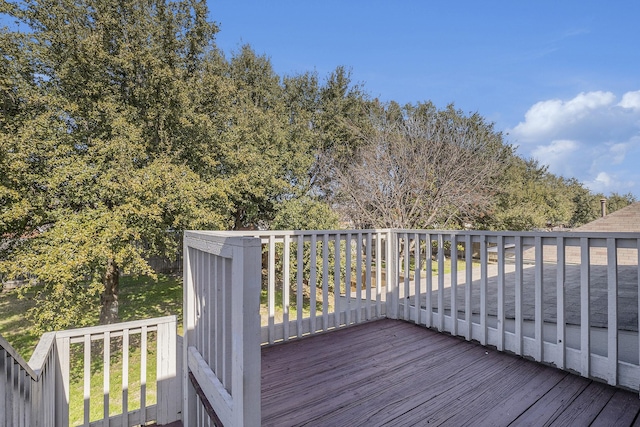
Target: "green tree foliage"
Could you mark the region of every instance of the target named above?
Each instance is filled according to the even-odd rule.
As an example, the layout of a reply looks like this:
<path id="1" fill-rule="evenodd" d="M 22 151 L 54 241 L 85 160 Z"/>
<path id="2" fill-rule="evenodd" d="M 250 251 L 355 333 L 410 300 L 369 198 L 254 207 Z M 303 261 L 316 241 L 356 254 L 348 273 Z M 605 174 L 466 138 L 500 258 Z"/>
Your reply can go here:
<path id="1" fill-rule="evenodd" d="M 560 225 L 568 225 L 574 212 L 574 203 L 571 195 L 583 188 L 577 183 L 549 173 L 546 166 L 542 166 L 534 159 L 524 159 L 514 155 L 509 158 L 508 166 L 501 178 L 500 190 L 496 196 L 494 205 L 491 214 L 479 220 L 477 225 L 481 228 L 501 230 L 528 230 Z"/>
<path id="2" fill-rule="evenodd" d="M 491 213 L 477 221 L 475 226 L 479 228 L 499 230 L 521 230 L 546 229 L 554 227 L 573 228 L 583 225 L 600 217 L 600 201 L 605 195 L 591 193 L 583 184 L 574 179 L 568 179 L 549 173 L 547 166 L 541 166 L 536 159 L 524 159 L 514 155 L 509 158 L 508 166 L 501 178 L 500 190 L 496 196 Z M 608 197 L 607 208 L 609 214 L 635 201 L 633 194 L 621 195 L 614 193 Z"/>
<path id="3" fill-rule="evenodd" d="M 83 314 L 101 305 L 103 323 L 116 320 L 119 275 L 151 273 L 146 259 L 151 255 L 175 256 L 181 230 L 188 228 L 239 228 L 285 224 L 316 228 L 328 226 L 335 218 L 313 189 L 313 164 L 331 125 L 323 117 L 353 93 L 340 67 L 322 86 L 314 73 L 279 78 L 268 59 L 245 46 L 228 59 L 214 45 L 215 25 L 207 21 L 205 2 L 178 1 L 124 2 L 70 0 L 62 2 L 32 0 L 3 6 L 28 32 L 3 29 L 0 35 L 0 108 L 0 172 L 2 270 L 9 277 L 30 277 L 42 286 L 41 300 L 33 314 L 43 327 L 55 328 L 84 324 Z M 338 84 L 344 91 L 332 96 L 326 94 Z"/>
<path id="4" fill-rule="evenodd" d="M 23 191 L 28 191 L 24 186 L 24 177 L 21 172 L 23 166 L 21 162 L 16 162 L 12 155 L 18 148 L 16 139 L 8 136 L 15 135 L 21 128 L 23 123 L 29 120 L 30 116 L 35 116 L 43 108 L 37 101 L 38 97 L 34 85 L 34 75 L 35 71 L 22 52 L 27 48 L 24 35 L 9 32 L 7 28 L 1 28 L 0 33 L 0 236 L 17 232 L 25 226 L 27 214 L 33 210 L 31 204 L 23 195 Z M 0 246 L 0 260 L 2 255 L 2 246 Z M 6 3 L 0 6 L 6 8 Z"/>
<path id="5" fill-rule="evenodd" d="M 4 54 L 3 103 L 18 117 L 3 125 L 1 139 L 3 176 L 2 189 L 2 230 L 8 253 L 1 267 L 10 276 L 34 277 L 42 286 L 44 296 L 34 313 L 40 325 L 49 329 L 83 324 L 83 313 L 96 306 L 96 294 L 101 296 L 101 322 L 117 320 L 119 274 L 151 273 L 145 258 L 152 254 L 175 254 L 178 243 L 174 232 L 193 227 L 221 228 L 227 226 L 225 182 L 200 172 L 215 165 L 201 156 L 209 128 L 191 99 L 201 86 L 202 57 L 211 49 L 216 28 L 206 21 L 206 7 L 202 2 L 172 1 L 147 2 L 73 1 L 58 2 L 33 0 L 15 6 L 11 14 L 29 27 L 27 35 L 3 29 L 0 48 Z"/>
<path id="6" fill-rule="evenodd" d="M 622 195 L 614 192 L 607 197 L 602 193 L 594 194 L 583 188 L 574 196 L 574 212 L 571 221 L 571 227 L 578 227 L 599 218 L 602 214 L 601 200 L 606 200 L 606 214 L 612 213 L 629 205 L 637 201 L 634 195 L 630 193 Z"/>
<path id="7" fill-rule="evenodd" d="M 574 206 L 574 210 L 570 222 L 571 227 L 578 227 L 592 221 L 598 217 L 598 212 L 594 211 L 595 205 L 595 196 L 589 192 L 587 188 L 581 187 L 574 194 L 572 199 Z"/>
<path id="8" fill-rule="evenodd" d="M 317 118 L 316 126 L 320 132 L 321 148 L 332 153 L 334 158 L 347 161 L 361 143 L 363 133 L 370 129 L 369 114 L 368 115 L 370 102 L 361 85 L 353 84 L 350 71 L 344 67 L 339 67 L 328 76 L 326 83 L 320 90 L 320 113 Z"/>
<path id="9" fill-rule="evenodd" d="M 302 197 L 288 200 L 283 202 L 279 205 L 279 209 L 274 219 L 271 224 L 271 228 L 275 230 L 330 230 L 339 228 L 339 216 L 326 202 L 307 196 Z"/>
<path id="10" fill-rule="evenodd" d="M 314 191 L 326 200 L 331 199 L 335 189 L 334 180 L 337 169 L 345 167 L 352 159 L 356 151 L 362 144 L 365 139 L 365 135 L 370 135 L 373 131 L 369 113 L 375 102 L 370 101 L 362 86 L 353 82 L 350 71 L 344 67 L 337 67 L 328 77 L 324 85 L 318 91 L 318 102 L 315 113 L 310 124 L 317 139 L 316 145 L 317 155 L 311 170 L 311 183 Z"/>
<path id="11" fill-rule="evenodd" d="M 313 141 L 305 121 L 308 109 L 314 105 L 307 106 L 305 84 L 314 84 L 308 76 L 290 77 L 283 82 L 274 71 L 268 58 L 257 54 L 248 46 L 244 46 L 241 51 L 231 56 L 225 76 L 230 84 L 229 103 L 223 109 L 228 120 L 219 137 L 220 148 L 217 152 L 220 173 L 229 187 L 233 225 L 236 229 L 268 224 L 274 218 L 279 201 L 302 194 L 308 189 L 307 176 L 312 159 Z M 312 86 L 311 91 L 318 90 Z"/>

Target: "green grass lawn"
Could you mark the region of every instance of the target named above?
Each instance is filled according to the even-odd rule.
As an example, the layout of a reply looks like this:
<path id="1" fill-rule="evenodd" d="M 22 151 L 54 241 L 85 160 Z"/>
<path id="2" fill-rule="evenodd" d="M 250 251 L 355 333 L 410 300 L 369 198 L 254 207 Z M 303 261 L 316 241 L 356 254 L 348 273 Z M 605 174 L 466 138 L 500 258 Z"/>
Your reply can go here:
<path id="1" fill-rule="evenodd" d="M 18 352 L 24 359 L 28 361 L 36 346 L 41 336 L 34 333 L 32 323 L 26 318 L 25 314 L 34 304 L 33 299 L 34 291 L 31 290 L 27 293 L 25 298 L 18 298 L 18 289 L 9 290 L 0 293 L 0 333 Z"/>

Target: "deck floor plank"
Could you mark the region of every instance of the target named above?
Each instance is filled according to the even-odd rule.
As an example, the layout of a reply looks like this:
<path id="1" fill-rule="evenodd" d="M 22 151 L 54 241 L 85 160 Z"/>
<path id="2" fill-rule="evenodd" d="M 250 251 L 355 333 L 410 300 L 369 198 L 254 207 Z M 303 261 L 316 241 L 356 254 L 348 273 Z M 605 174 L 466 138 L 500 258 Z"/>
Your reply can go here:
<path id="1" fill-rule="evenodd" d="M 366 420 L 371 424 L 380 424 L 391 423 L 399 425 L 405 420 L 410 424 L 435 421 L 432 415 L 440 411 L 442 417 L 448 417 L 444 412 L 450 414 L 452 409 L 459 401 L 459 388 L 462 383 L 471 388 L 478 387 L 497 375 L 505 368 L 504 364 L 495 362 L 491 357 L 487 357 L 485 349 L 478 345 L 470 346 L 462 345 L 471 348 L 460 356 L 448 357 L 443 364 L 439 364 L 432 369 L 427 365 L 419 368 L 423 378 L 415 377 L 423 387 L 416 387 L 405 391 L 403 383 L 398 383 L 392 400 L 386 399 L 385 395 L 380 396 L 374 407 L 380 406 L 380 409 L 376 408 Z M 415 410 L 421 406 L 426 406 L 425 410 Z M 428 421 L 424 414 L 430 414 Z"/>
<path id="2" fill-rule="evenodd" d="M 549 391 L 526 410 L 517 418 L 514 424 L 523 426 L 550 425 L 580 394 L 590 384 L 590 380 L 574 375 L 567 375 L 552 389 Z"/>
<path id="3" fill-rule="evenodd" d="M 481 425 L 487 424 L 498 425 L 508 425 L 516 420 L 522 412 L 526 411 L 529 407 L 552 389 L 569 374 L 562 371 L 553 369 L 549 370 L 545 366 L 532 362 L 528 362 L 529 366 L 522 369 L 522 376 L 518 375 L 518 370 L 523 366 L 520 363 L 514 366 L 512 383 L 506 390 L 506 395 L 503 395 L 498 404 L 494 402 L 492 406 L 487 406 L 478 409 L 476 414 L 472 414 L 475 420 Z"/>
<path id="4" fill-rule="evenodd" d="M 603 384 L 591 382 L 584 390 L 553 422 L 551 425 L 556 425 L 560 426 L 567 425 L 590 425 L 609 401 L 616 391 L 611 387 L 603 387 Z"/>
<path id="5" fill-rule="evenodd" d="M 386 319 L 262 348 L 262 422 L 264 426 L 304 426 L 455 425 L 589 425 L 631 425 L 638 417 L 640 403 L 637 394 L 621 390 L 536 363 L 405 322 Z"/>
<path id="6" fill-rule="evenodd" d="M 373 354 L 387 351 L 392 342 L 397 345 L 403 345 L 412 341 L 415 335 L 398 324 L 391 328 L 384 328 L 379 331 L 364 328 L 360 325 L 303 339 L 269 347 L 269 352 L 263 356 L 262 363 L 264 367 L 262 377 L 264 381 L 272 382 L 275 387 L 280 382 L 287 382 L 286 374 L 290 372 L 293 367 L 317 374 L 321 373 L 319 369 L 333 369 L 346 365 L 352 365 L 352 360 L 345 356 L 344 350 L 338 353 L 342 357 L 335 357 L 336 353 L 331 343 L 337 340 L 345 339 L 342 335 L 349 334 L 349 347 L 358 348 L 369 348 Z M 381 339 L 385 342 L 381 345 L 371 345 Z M 304 357 L 304 361 L 300 361 L 300 357 Z"/>
<path id="7" fill-rule="evenodd" d="M 418 413 L 431 413 L 428 423 L 452 425 L 508 425 L 512 422 L 527 408 L 560 382 L 567 374 L 557 370 L 550 370 L 545 366 L 527 361 L 516 359 L 510 356 L 502 354 L 498 354 L 491 357 L 515 359 L 515 363 L 509 364 L 497 374 L 478 384 L 472 385 L 460 381 L 450 395 L 455 404 L 451 405 L 441 404 L 442 409 L 436 411 L 429 405 L 418 406 L 413 412 Z M 466 397 L 460 400 L 461 395 Z"/>
<path id="8" fill-rule="evenodd" d="M 358 416 L 357 422 L 363 425 L 382 425 L 388 420 L 394 420 L 431 396 L 435 396 L 441 391 L 445 391 L 451 388 L 451 380 L 464 366 L 464 355 L 468 352 L 460 353 L 460 349 L 453 353 L 450 349 L 443 349 L 441 354 L 417 358 L 409 363 L 404 363 L 393 372 L 371 373 L 370 378 L 370 385 L 364 390 L 347 390 L 350 396 L 348 400 L 342 400 L 342 407 L 313 420 L 320 425 L 347 425 L 353 423 L 353 414 L 364 405 L 370 409 Z M 489 371 L 493 368 L 488 362 L 484 367 Z M 468 381 L 480 381 L 479 379 L 469 376 Z M 459 364 L 451 364 L 457 357 Z M 477 348 L 476 353 L 484 350 Z"/>
<path id="9" fill-rule="evenodd" d="M 313 406 L 303 417 L 311 417 L 316 412 L 324 414 L 323 406 L 331 404 L 341 406 L 347 403 L 361 404 L 363 389 L 373 390 L 375 394 L 379 388 L 393 387 L 401 377 L 413 375 L 414 370 L 406 368 L 418 363 L 417 359 L 431 360 L 431 362 L 452 357 L 461 352 L 452 348 L 448 336 L 436 337 L 427 349 L 424 342 L 416 340 L 415 330 L 405 344 L 397 345 L 394 341 L 385 340 L 384 352 L 373 353 L 369 348 L 350 346 L 350 350 L 339 354 L 341 362 L 347 360 L 348 366 L 327 372 L 326 366 L 316 366 L 318 373 L 306 374 L 293 384 L 283 385 L 281 377 L 278 381 L 281 386 L 277 391 L 263 380 L 263 393 L 271 393 L 269 405 L 263 405 L 263 422 L 275 417 L 283 421 L 300 416 L 299 406 Z M 289 365 L 293 373 L 300 373 L 299 366 L 307 363 L 303 352 L 296 362 Z M 320 400 L 324 404 L 319 406 L 314 403 Z M 405 348 L 404 352 L 398 352 L 398 348 Z M 335 357 L 335 352 L 331 352 L 331 358 Z M 332 363 L 330 359 L 322 364 Z M 331 390 L 331 394 L 327 396 L 327 390 Z M 271 357 L 263 357 L 263 361 Z"/>
<path id="10" fill-rule="evenodd" d="M 591 425 L 591 427 L 599 427 L 623 425 L 631 425 L 640 411 L 640 399 L 635 395 L 622 391 L 616 391 L 615 395 L 614 395 L 605 407 L 598 415 Z"/>

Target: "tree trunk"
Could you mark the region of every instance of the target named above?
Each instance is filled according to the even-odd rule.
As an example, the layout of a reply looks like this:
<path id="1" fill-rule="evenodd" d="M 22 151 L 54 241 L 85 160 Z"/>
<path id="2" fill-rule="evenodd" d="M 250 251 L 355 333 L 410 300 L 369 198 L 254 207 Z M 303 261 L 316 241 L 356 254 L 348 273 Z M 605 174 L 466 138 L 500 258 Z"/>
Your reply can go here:
<path id="1" fill-rule="evenodd" d="M 105 290 L 101 297 L 102 306 L 100 316 L 100 324 L 107 324 L 116 323 L 118 320 L 118 305 L 119 283 L 119 268 L 114 259 L 108 259 L 104 280 Z"/>
<path id="2" fill-rule="evenodd" d="M 240 230 L 244 229 L 244 225 L 245 209 L 241 207 L 239 207 L 236 211 L 234 215 L 234 225 L 233 230 Z"/>

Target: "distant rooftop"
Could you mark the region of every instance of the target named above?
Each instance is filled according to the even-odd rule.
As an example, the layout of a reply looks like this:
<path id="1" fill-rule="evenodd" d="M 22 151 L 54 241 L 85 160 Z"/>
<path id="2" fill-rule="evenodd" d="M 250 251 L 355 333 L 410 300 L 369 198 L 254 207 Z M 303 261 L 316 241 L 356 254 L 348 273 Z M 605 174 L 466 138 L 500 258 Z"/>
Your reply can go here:
<path id="1" fill-rule="evenodd" d="M 629 205 L 619 210 L 605 216 L 597 219 L 580 227 L 575 228 L 574 231 L 616 232 L 640 232 L 640 201 Z"/>

